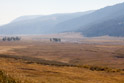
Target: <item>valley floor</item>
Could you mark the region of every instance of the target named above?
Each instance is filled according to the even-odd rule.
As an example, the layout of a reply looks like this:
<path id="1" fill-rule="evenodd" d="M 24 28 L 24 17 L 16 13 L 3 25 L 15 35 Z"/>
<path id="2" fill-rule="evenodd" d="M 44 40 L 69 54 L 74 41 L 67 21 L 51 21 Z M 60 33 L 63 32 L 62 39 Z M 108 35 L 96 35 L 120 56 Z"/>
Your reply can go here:
<path id="1" fill-rule="evenodd" d="M 10 78 L 15 81 L 9 83 L 124 83 L 124 45 L 114 44 L 104 44 L 106 43 L 100 44 L 96 44 L 92 43 L 88 44 L 80 43 L 64 43 L 66 42 L 60 43 L 56 43 L 33 41 L 29 41 L 9 42 L 2 42 L 1 40 L 0 45 L 0 71 L 4 72 L 7 78 L 10 79 Z M 3 79 L 1 75 L 0 76 L 0 80 Z"/>

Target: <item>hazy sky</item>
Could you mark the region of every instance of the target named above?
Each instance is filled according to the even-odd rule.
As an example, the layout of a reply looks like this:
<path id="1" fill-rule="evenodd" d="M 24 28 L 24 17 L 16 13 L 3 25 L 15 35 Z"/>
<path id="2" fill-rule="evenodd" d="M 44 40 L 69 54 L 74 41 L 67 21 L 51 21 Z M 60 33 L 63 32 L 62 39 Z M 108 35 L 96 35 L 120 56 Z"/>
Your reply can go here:
<path id="1" fill-rule="evenodd" d="M 7 23 L 20 16 L 27 15 L 41 15 L 48 14 L 59 13 L 63 13 L 80 12 L 89 10 L 93 10 L 105 7 L 106 6 L 107 6 L 119 3 L 124 2 L 124 0 L 0 0 L 0 25 L 6 24 Z"/>

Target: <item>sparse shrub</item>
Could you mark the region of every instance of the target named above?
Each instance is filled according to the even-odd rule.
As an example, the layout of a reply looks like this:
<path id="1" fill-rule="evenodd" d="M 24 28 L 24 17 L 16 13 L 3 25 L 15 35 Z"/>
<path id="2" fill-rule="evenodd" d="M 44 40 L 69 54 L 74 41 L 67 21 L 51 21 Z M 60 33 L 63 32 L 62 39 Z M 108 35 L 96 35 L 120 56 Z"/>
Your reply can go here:
<path id="1" fill-rule="evenodd" d="M 83 66 L 77 66 L 80 67 L 84 68 L 94 71 L 99 71 L 112 72 L 120 72 L 124 70 L 124 69 L 116 69 L 105 67 L 95 66 L 85 65 Z"/>
<path id="2" fill-rule="evenodd" d="M 0 71 L 0 83 L 20 83 L 16 81 L 14 79 L 9 76 L 8 76 L 2 71 Z"/>
<path id="3" fill-rule="evenodd" d="M 44 60 L 44 59 L 32 57 L 25 56 L 21 56 L 9 55 L 4 55 L 0 54 L 0 57 L 3 58 L 12 58 L 16 60 L 20 60 L 19 59 L 26 61 L 27 64 L 35 63 L 40 64 L 46 65 L 57 66 L 74 66 L 74 65 L 66 63 L 55 61 Z"/>
<path id="4" fill-rule="evenodd" d="M 124 58 L 124 54 L 120 52 L 117 52 L 116 56 L 114 57 L 119 58 Z"/>

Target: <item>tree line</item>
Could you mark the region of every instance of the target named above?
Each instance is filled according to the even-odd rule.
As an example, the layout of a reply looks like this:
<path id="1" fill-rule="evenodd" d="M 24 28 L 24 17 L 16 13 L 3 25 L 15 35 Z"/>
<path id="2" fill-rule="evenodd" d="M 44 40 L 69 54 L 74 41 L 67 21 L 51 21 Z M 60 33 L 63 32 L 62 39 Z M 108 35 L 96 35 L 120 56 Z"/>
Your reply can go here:
<path id="1" fill-rule="evenodd" d="M 50 42 L 61 42 L 61 39 L 59 38 L 50 38 Z"/>
<path id="2" fill-rule="evenodd" d="M 2 41 L 18 41 L 22 39 L 19 37 L 4 37 L 3 36 Z"/>

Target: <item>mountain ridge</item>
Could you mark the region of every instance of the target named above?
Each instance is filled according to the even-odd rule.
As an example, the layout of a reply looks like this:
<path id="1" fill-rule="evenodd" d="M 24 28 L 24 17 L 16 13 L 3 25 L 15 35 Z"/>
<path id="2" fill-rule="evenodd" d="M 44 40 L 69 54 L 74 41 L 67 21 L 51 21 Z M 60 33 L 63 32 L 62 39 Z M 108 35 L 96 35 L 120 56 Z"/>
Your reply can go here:
<path id="1" fill-rule="evenodd" d="M 117 16 L 124 15 L 124 11 L 123 13 L 118 13 L 118 15 L 115 15 L 115 13 L 124 9 L 124 3 L 120 3 L 122 4 L 117 4 L 112 6 L 108 6 L 101 9 L 97 10 L 94 12 L 90 14 L 85 15 L 77 18 L 72 19 L 74 20 L 69 20 L 57 25 L 56 28 L 57 26 L 58 30 L 59 28 L 61 33 L 61 27 L 62 28 L 66 29 L 62 31 L 71 31 L 69 30 L 68 29 L 68 27 L 72 27 L 74 29 L 72 31 L 75 31 L 77 29 L 82 28 L 82 29 L 90 25 L 97 24 L 95 23 L 100 23 L 102 21 L 108 20 L 113 18 Z"/>
<path id="2" fill-rule="evenodd" d="M 19 17 L 19 20 L 18 18 L 14 20 L 10 23 L 6 25 L 0 27 L 0 34 L 46 34 L 50 33 L 52 29 L 56 24 L 61 22 L 67 20 L 78 17 L 79 16 L 81 16 L 92 12 L 94 11 L 88 11 L 84 12 L 73 13 L 61 14 L 56 14 L 41 16 L 43 15 L 39 16 L 35 16 L 32 20 L 32 16 L 31 18 L 30 15 L 28 19 L 25 19 L 25 15 L 23 20 L 23 17 L 21 20 L 20 18 L 22 17 Z"/>

